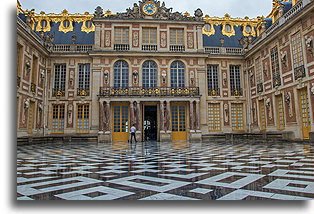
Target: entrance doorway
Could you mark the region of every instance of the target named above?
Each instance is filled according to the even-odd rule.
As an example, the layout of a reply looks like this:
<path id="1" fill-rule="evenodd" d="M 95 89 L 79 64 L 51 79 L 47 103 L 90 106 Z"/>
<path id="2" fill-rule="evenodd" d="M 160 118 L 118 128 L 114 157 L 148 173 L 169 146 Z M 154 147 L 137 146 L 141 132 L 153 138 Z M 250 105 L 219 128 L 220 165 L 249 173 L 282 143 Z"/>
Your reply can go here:
<path id="1" fill-rule="evenodd" d="M 144 105 L 144 114 L 143 127 L 144 141 L 156 141 L 157 139 L 157 129 L 158 131 L 157 122 L 157 105 Z"/>

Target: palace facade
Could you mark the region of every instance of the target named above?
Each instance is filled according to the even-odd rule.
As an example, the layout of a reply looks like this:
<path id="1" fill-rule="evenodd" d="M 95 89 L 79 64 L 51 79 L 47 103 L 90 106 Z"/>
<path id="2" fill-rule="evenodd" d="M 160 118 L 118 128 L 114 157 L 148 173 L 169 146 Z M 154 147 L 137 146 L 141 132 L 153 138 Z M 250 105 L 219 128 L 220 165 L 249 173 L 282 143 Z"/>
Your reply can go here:
<path id="1" fill-rule="evenodd" d="M 194 14 L 174 12 L 173 8 L 167 8 L 165 4 L 155 0 L 142 0 L 123 12 L 114 14 L 110 11 L 104 11 L 99 5 L 93 14 L 70 14 L 65 10 L 58 14 L 37 13 L 33 10 L 23 10 L 19 2 L 17 8 L 17 135 L 19 139 L 52 138 L 96 138 L 99 142 L 128 141 L 131 124 L 137 127 L 137 139 L 162 141 L 181 140 L 199 141 L 208 137 L 235 134 L 276 134 L 284 138 L 307 140 L 313 137 L 314 125 L 313 121 L 314 103 L 314 58 L 313 53 L 314 21 L 313 0 L 274 0 L 271 13 L 267 17 L 247 18 L 232 18 L 227 14 L 221 18 L 204 15 L 201 9 L 197 9 Z"/>

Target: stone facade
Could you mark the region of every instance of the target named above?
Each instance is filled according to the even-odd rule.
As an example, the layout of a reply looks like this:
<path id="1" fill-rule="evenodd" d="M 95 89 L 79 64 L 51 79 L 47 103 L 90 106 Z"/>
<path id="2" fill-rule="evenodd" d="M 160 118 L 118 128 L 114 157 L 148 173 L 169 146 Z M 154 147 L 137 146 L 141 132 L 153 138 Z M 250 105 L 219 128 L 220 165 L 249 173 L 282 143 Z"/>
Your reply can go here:
<path id="1" fill-rule="evenodd" d="M 314 35 L 313 20 L 313 9 L 308 5 L 313 1 L 307 0 L 292 2 L 292 8 L 280 16 L 274 14 L 281 9 L 275 5 L 270 15 L 273 19 L 272 25 L 266 29 L 263 18 L 252 20 L 247 18 L 240 20 L 226 16 L 220 20 L 203 15 L 201 9 L 196 10 L 194 16 L 173 12 L 161 2 L 144 0 L 130 8 L 125 13 L 113 14 L 109 11 L 104 13 L 101 7 L 97 7 L 94 15 L 86 14 L 72 19 L 83 19 L 83 25 L 92 19 L 92 27 L 82 26 L 80 33 L 75 28 L 66 30 L 65 17 L 69 17 L 66 11 L 56 15 L 36 14 L 32 11 L 24 11 L 18 6 L 17 49 L 18 53 L 17 94 L 17 123 L 18 137 L 72 137 L 77 136 L 88 137 L 93 136 L 103 142 L 128 140 L 129 127 L 134 123 L 137 129 L 137 139 L 145 141 L 147 129 L 155 131 L 149 131 L 151 138 L 159 141 L 180 140 L 198 141 L 207 136 L 214 135 L 246 133 L 276 133 L 298 139 L 308 139 L 313 131 L 314 76 L 313 39 Z M 232 30 L 228 33 L 228 24 L 234 30 L 236 24 L 244 27 L 253 26 L 250 33 L 242 32 L 242 48 L 228 47 L 220 37 L 220 46 L 208 46 L 203 37 L 215 35 L 214 25 L 221 25 L 227 43 L 232 36 Z M 60 43 L 46 32 L 36 30 L 42 24 L 42 29 L 53 30 L 53 26 L 44 27 L 44 19 L 62 23 L 62 35 L 71 35 L 70 40 Z M 79 43 L 82 30 L 88 35 L 93 32 L 93 44 Z M 24 21 L 20 17 L 21 13 L 26 17 Z M 252 30 L 256 37 L 252 38 Z"/>

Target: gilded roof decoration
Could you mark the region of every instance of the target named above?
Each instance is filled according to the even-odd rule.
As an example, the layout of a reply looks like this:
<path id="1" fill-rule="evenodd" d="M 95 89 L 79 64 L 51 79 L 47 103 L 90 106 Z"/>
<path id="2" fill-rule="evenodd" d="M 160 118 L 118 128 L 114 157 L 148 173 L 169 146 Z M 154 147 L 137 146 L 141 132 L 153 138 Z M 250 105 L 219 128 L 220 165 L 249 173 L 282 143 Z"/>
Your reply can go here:
<path id="1" fill-rule="evenodd" d="M 204 15 L 204 20 L 206 23 L 211 25 L 210 31 L 206 30 L 204 25 L 203 32 L 203 34 L 205 34 L 209 36 L 215 34 L 214 25 L 218 26 L 221 25 L 222 27 L 222 34 L 229 37 L 230 37 L 236 34 L 235 33 L 234 26 L 240 26 L 244 27 L 242 32 L 244 36 L 248 36 L 251 35 L 256 38 L 257 33 L 255 29 L 260 22 L 262 21 L 261 17 L 253 18 L 246 17 L 242 18 L 231 18 L 229 14 L 225 14 L 225 16 L 221 18 L 219 17 L 211 17 L 208 15 Z M 247 26 L 251 28 L 251 31 L 247 32 Z M 230 28 L 228 32 L 229 27 L 226 25 L 230 25 Z"/>
<path id="2" fill-rule="evenodd" d="M 51 22 L 60 23 L 59 27 L 59 31 L 65 33 L 73 31 L 73 22 L 77 22 L 78 23 L 83 22 L 81 29 L 82 32 L 86 32 L 87 33 L 95 31 L 95 27 L 93 23 L 88 27 L 86 25 L 87 22 L 93 20 L 91 19 L 95 16 L 86 12 L 83 14 L 75 13 L 77 14 L 69 14 L 67 10 L 63 10 L 60 14 L 51 13 L 47 14 L 43 11 L 38 14 L 34 13 L 29 15 L 32 17 L 32 18 L 37 24 L 35 31 L 42 31 L 46 32 L 51 30 L 51 26 L 50 24 Z M 44 23 L 47 25 L 43 26 Z"/>
<path id="3" fill-rule="evenodd" d="M 190 16 L 189 14 L 184 14 L 177 12 L 172 12 L 173 8 L 167 8 L 164 2 L 160 3 L 160 1 L 154 0 L 143 0 L 138 3 L 134 3 L 132 8 L 126 8 L 126 12 L 114 14 L 107 14 L 107 16 L 103 15 L 103 10 L 99 5 L 95 10 L 94 14 L 95 18 L 118 19 L 145 19 L 164 20 L 168 20 L 189 21 L 203 21 L 203 14 L 202 10 L 198 8 L 194 13 L 194 16 Z"/>

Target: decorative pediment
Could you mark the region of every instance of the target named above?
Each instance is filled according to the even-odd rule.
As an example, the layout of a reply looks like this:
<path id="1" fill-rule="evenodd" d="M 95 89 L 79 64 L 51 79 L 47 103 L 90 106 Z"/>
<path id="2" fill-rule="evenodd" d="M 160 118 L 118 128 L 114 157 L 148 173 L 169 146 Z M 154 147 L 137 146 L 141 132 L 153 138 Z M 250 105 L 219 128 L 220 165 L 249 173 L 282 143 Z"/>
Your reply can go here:
<path id="1" fill-rule="evenodd" d="M 203 14 L 201 9 L 197 9 L 194 14 L 194 16 L 191 16 L 187 13 L 183 14 L 179 12 L 172 12 L 173 8 L 167 8 L 164 2 L 160 3 L 160 1 L 154 0 L 143 0 L 138 3 L 134 3 L 133 8 L 126 8 L 126 12 L 114 14 L 107 15 L 103 15 L 102 8 L 98 6 L 95 10 L 94 18 L 115 19 L 146 19 L 169 20 L 192 21 L 203 21 Z"/>

